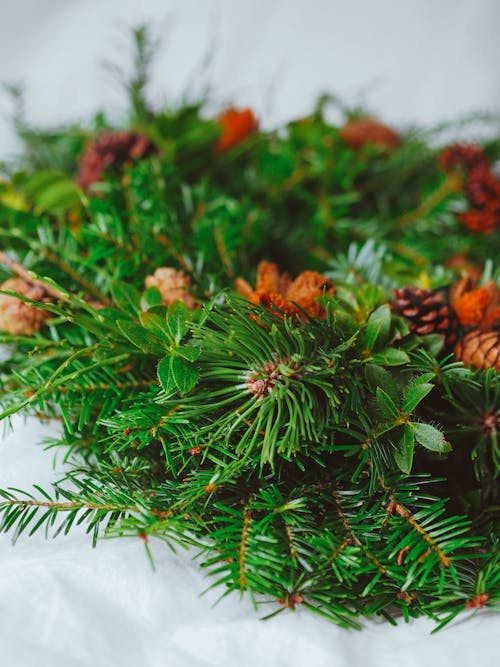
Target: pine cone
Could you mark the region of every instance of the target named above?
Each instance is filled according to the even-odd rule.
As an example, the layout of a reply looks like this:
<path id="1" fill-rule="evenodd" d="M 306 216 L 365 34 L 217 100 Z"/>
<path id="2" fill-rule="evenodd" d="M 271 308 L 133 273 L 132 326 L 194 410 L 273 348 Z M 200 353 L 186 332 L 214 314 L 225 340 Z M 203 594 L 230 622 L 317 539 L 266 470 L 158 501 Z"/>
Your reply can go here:
<path id="1" fill-rule="evenodd" d="M 394 299 L 391 305 L 393 311 L 409 320 L 410 331 L 422 335 L 438 333 L 444 335 L 447 341 L 452 345 L 456 340 L 456 319 L 453 311 L 446 301 L 442 293 L 411 286 L 394 290 Z"/>
<path id="2" fill-rule="evenodd" d="M 357 150 L 368 144 L 375 145 L 382 149 L 389 150 L 394 150 L 400 143 L 400 138 L 398 134 L 389 127 L 370 117 L 361 117 L 349 121 L 340 129 L 339 134 L 349 145 L 352 149 Z"/>
<path id="3" fill-rule="evenodd" d="M 457 144 L 448 147 L 442 150 L 438 158 L 438 164 L 444 171 L 449 172 L 460 170 L 468 171 L 477 165 L 487 163 L 487 159 L 480 147 L 475 145 Z"/>
<path id="4" fill-rule="evenodd" d="M 51 318 L 51 313 L 45 310 L 29 305 L 18 299 L 12 296 L 0 294 L 0 330 L 13 335 L 30 336 L 39 331 L 47 319 Z M 34 301 L 41 301 L 46 297 L 46 293 L 40 285 L 29 283 L 21 278 L 16 277 L 7 280 L 0 287 L 3 290 L 11 290 Z"/>
<path id="5" fill-rule="evenodd" d="M 478 330 L 473 330 L 466 335 L 463 339 L 456 344 L 454 351 L 455 357 L 466 366 L 470 366 L 481 369 L 493 368 L 500 372 L 500 331 L 493 331 L 485 332 Z"/>
<path id="6" fill-rule="evenodd" d="M 161 267 L 155 270 L 153 275 L 146 277 L 145 284 L 146 288 L 155 287 L 159 290 L 162 297 L 162 301 L 164 305 L 170 305 L 176 301 L 181 301 L 190 309 L 196 308 L 195 298 L 191 295 L 189 291 L 191 287 L 190 278 L 183 271 L 179 271 L 171 267 Z"/>
<path id="7" fill-rule="evenodd" d="M 89 186 L 101 179 L 105 170 L 110 167 L 119 167 L 129 160 L 138 159 L 152 153 L 153 147 L 147 136 L 131 132 L 118 132 L 104 131 L 96 139 L 87 145 L 80 159 L 80 166 L 77 182 L 84 190 L 88 190 Z"/>

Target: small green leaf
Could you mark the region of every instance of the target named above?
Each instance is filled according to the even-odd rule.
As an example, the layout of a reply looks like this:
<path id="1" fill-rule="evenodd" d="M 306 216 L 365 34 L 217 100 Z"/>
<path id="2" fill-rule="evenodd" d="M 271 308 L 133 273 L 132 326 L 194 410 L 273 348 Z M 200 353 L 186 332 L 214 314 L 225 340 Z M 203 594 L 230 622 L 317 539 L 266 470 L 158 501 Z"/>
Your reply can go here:
<path id="1" fill-rule="evenodd" d="M 163 389 L 168 393 L 177 392 L 184 394 L 190 391 L 198 383 L 199 375 L 193 364 L 179 356 L 173 355 L 169 355 L 159 362 L 157 371 L 159 380 Z"/>
<path id="2" fill-rule="evenodd" d="M 373 364 L 367 364 L 365 368 L 365 375 L 370 388 L 374 393 L 378 387 L 381 387 L 392 399 L 396 403 L 399 398 L 399 392 L 396 384 L 390 372 L 380 366 Z"/>
<path id="3" fill-rule="evenodd" d="M 397 366 L 409 363 L 410 360 L 408 354 L 402 350 L 397 349 L 388 347 L 384 349 L 377 353 L 373 354 L 372 361 L 377 364 L 382 365 L 393 366 Z"/>
<path id="4" fill-rule="evenodd" d="M 415 408 L 425 397 L 433 389 L 434 385 L 430 383 L 420 382 L 412 382 L 404 394 L 402 409 L 406 414 L 412 412 Z"/>
<path id="5" fill-rule="evenodd" d="M 110 289 L 114 303 L 122 310 L 135 316 L 141 312 L 141 294 L 132 286 L 120 280 L 117 280 L 111 284 Z"/>
<path id="6" fill-rule="evenodd" d="M 141 301 L 141 308 L 145 311 L 153 307 L 162 305 L 162 297 L 160 291 L 155 287 L 150 287 L 145 290 L 142 296 Z"/>
<path id="7" fill-rule="evenodd" d="M 394 460 L 401 471 L 407 474 L 411 472 L 414 451 L 415 437 L 413 426 L 409 424 L 405 425 L 403 435 L 394 454 Z"/>
<path id="8" fill-rule="evenodd" d="M 386 305 L 382 305 L 371 314 L 367 322 L 366 329 L 366 345 L 369 350 L 373 350 L 375 346 L 380 347 L 387 343 L 390 331 L 391 321 L 391 313 L 390 308 Z"/>
<path id="9" fill-rule="evenodd" d="M 39 195 L 52 185 L 62 181 L 67 180 L 67 176 L 63 172 L 47 170 L 43 170 L 37 172 L 28 178 L 23 187 L 24 193 L 29 197 L 35 197 Z"/>
<path id="10" fill-rule="evenodd" d="M 190 311 L 185 304 L 179 301 L 177 301 L 168 306 L 166 318 L 167 330 L 169 332 L 172 342 L 179 343 L 185 335 L 189 328 L 188 323 L 190 316 Z"/>
<path id="11" fill-rule="evenodd" d="M 379 407 L 384 416 L 388 419 L 393 420 L 400 418 L 400 412 L 397 406 L 390 396 L 379 386 L 376 391 L 376 399 Z"/>
<path id="12" fill-rule="evenodd" d="M 432 451 L 441 452 L 446 452 L 451 451 L 451 445 L 445 438 L 442 432 L 429 424 L 417 422 L 412 424 L 417 442 L 427 449 Z"/>
<path id="13" fill-rule="evenodd" d="M 161 355 L 162 351 L 162 347 L 158 339 L 142 326 L 134 322 L 127 320 L 118 320 L 116 323 L 117 327 L 132 344 L 147 354 L 157 355 Z"/>
<path id="14" fill-rule="evenodd" d="M 197 346 L 180 346 L 174 349 L 176 354 L 193 363 L 200 355 L 201 351 L 201 347 Z"/>
<path id="15" fill-rule="evenodd" d="M 170 343 L 170 333 L 167 328 L 165 316 L 157 312 L 149 311 L 142 311 L 139 315 L 140 322 L 144 327 L 150 331 L 161 340 Z"/>
<path id="16" fill-rule="evenodd" d="M 429 334 L 423 337 L 423 342 L 424 346 L 431 355 L 436 356 L 440 354 L 444 347 L 445 341 L 445 337 L 441 334 Z"/>
<path id="17" fill-rule="evenodd" d="M 53 212 L 51 213 L 63 212 L 80 205 L 81 201 L 80 196 L 80 190 L 74 181 L 67 179 L 52 184 L 37 195 L 35 199 L 36 213 Z"/>

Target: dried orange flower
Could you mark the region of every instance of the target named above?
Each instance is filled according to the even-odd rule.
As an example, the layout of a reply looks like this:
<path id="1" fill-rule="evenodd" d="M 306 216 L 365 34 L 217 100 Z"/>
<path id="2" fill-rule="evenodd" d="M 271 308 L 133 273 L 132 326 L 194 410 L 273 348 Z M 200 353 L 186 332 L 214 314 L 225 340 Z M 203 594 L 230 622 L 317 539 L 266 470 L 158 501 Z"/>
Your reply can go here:
<path id="1" fill-rule="evenodd" d="M 222 129 L 222 133 L 216 146 L 217 151 L 222 152 L 228 149 L 242 141 L 249 135 L 258 129 L 258 122 L 252 110 L 248 108 L 242 109 L 230 108 L 219 115 L 217 120 Z"/>
<path id="2" fill-rule="evenodd" d="M 39 331 L 45 322 L 52 316 L 50 312 L 27 304 L 16 297 L 0 294 L 0 330 L 8 333 L 12 335 L 30 336 Z M 21 278 L 17 277 L 6 280 L 0 287 L 3 290 L 12 290 L 32 300 L 41 302 L 46 298 L 46 294 L 44 290 L 40 285 L 29 283 Z"/>
<path id="3" fill-rule="evenodd" d="M 495 230 L 498 225 L 499 219 L 498 215 L 491 211 L 479 209 L 473 209 L 457 214 L 460 220 L 472 233 L 488 234 Z"/>
<path id="4" fill-rule="evenodd" d="M 395 149 L 400 143 L 400 137 L 395 131 L 371 117 L 361 117 L 347 122 L 340 130 L 340 135 L 349 145 L 352 149 L 357 150 L 368 144 L 372 144 L 384 149 L 391 150 Z"/>
<path id="5" fill-rule="evenodd" d="M 258 266 L 255 290 L 243 278 L 238 278 L 235 282 L 235 289 L 253 303 L 262 305 L 270 310 L 280 310 L 292 317 L 304 319 L 304 313 L 311 317 L 325 318 L 324 307 L 316 300 L 325 293 L 330 296 L 334 294 L 334 288 L 330 280 L 316 271 L 303 271 L 293 282 L 287 273 L 280 274 L 276 264 L 262 260 Z"/>
<path id="6" fill-rule="evenodd" d="M 190 309 L 196 308 L 196 303 L 195 299 L 190 292 L 191 285 L 189 277 L 182 271 L 177 270 L 171 267 L 160 267 L 151 275 L 146 278 L 145 285 L 147 288 L 154 287 L 158 289 L 161 295 L 163 304 L 168 306 L 176 301 L 181 301 Z"/>
<path id="7" fill-rule="evenodd" d="M 444 262 L 444 266 L 453 270 L 458 273 L 469 276 L 473 280 L 477 282 L 481 279 L 482 271 L 477 265 L 473 264 L 469 258 L 464 253 L 459 253 L 450 257 Z"/>
<path id="8" fill-rule="evenodd" d="M 481 287 L 477 287 L 469 274 L 460 279 L 451 290 L 450 299 L 451 304 L 457 315 L 462 325 L 467 326 L 476 327 L 483 331 L 487 331 L 500 323 L 500 292 L 496 283 L 491 280 L 486 283 Z"/>

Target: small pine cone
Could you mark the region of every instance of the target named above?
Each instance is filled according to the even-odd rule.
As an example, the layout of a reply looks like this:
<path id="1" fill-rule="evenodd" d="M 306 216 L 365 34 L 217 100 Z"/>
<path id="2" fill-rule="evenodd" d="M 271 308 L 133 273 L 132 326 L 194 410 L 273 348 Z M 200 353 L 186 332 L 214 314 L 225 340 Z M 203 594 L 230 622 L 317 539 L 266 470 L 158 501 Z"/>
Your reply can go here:
<path id="1" fill-rule="evenodd" d="M 119 167 L 128 161 L 137 159 L 150 155 L 154 148 L 148 138 L 144 135 L 126 131 L 119 132 L 105 131 L 87 145 L 81 157 L 77 182 L 84 190 L 88 190 L 89 186 L 96 182 L 100 181 L 105 170 L 111 167 Z"/>
<path id="2" fill-rule="evenodd" d="M 196 308 L 196 302 L 190 291 L 191 286 L 190 279 L 183 271 L 179 271 L 171 267 L 161 267 L 155 270 L 153 275 L 146 277 L 145 284 L 146 288 L 154 287 L 158 289 L 161 295 L 163 304 L 168 306 L 177 301 L 183 302 L 188 308 L 192 309 Z"/>
<path id="3" fill-rule="evenodd" d="M 445 172 L 451 172 L 459 170 L 463 170 L 467 171 L 478 165 L 487 163 L 486 157 L 480 147 L 475 145 L 457 144 L 448 147 L 442 150 L 438 158 L 438 164 Z"/>
<path id="4" fill-rule="evenodd" d="M 409 320 L 410 331 L 422 335 L 435 334 L 433 333 L 443 334 L 449 343 L 454 343 L 456 339 L 456 319 L 453 311 L 446 301 L 442 293 L 410 286 L 408 287 L 394 290 L 394 299 L 391 305 L 393 311 Z"/>
<path id="5" fill-rule="evenodd" d="M 42 309 L 29 305 L 18 299 L 12 296 L 0 294 L 0 330 L 13 335 L 30 336 L 39 331 L 45 322 L 51 317 L 51 313 Z M 46 298 L 46 293 L 40 285 L 29 283 L 21 278 L 16 277 L 7 280 L 0 287 L 3 290 L 12 290 L 32 300 L 40 302 Z"/>
<path id="6" fill-rule="evenodd" d="M 399 146 L 400 142 L 400 138 L 398 134 L 389 127 L 370 117 L 362 117 L 348 121 L 340 130 L 339 134 L 349 145 L 352 149 L 357 150 L 368 144 L 375 145 L 382 149 L 393 150 Z"/>
<path id="7" fill-rule="evenodd" d="M 500 182 L 495 175 L 487 163 L 481 163 L 470 170 L 465 188 L 466 193 L 474 207 L 494 211 L 500 211 Z"/>
<path id="8" fill-rule="evenodd" d="M 480 369 L 494 368 L 495 370 L 500 371 L 500 331 L 492 331 L 484 332 L 480 330 L 473 330 L 466 335 L 463 339 L 456 344 L 454 351 L 455 357 L 465 365 Z"/>

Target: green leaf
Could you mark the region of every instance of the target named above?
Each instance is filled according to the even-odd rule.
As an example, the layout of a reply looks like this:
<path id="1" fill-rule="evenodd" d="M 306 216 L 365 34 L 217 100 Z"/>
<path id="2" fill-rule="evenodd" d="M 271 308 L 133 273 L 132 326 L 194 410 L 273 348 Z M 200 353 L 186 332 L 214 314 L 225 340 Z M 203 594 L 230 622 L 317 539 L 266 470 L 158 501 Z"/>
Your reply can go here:
<path id="1" fill-rule="evenodd" d="M 367 322 L 366 329 L 366 345 L 369 350 L 375 349 L 375 346 L 380 347 L 387 343 L 390 331 L 391 321 L 391 313 L 390 308 L 386 305 L 382 305 L 371 314 Z"/>
<path id="2" fill-rule="evenodd" d="M 396 384 L 391 374 L 383 368 L 374 364 L 367 364 L 365 368 L 365 373 L 367 381 L 372 391 L 376 392 L 377 387 L 381 387 L 392 399 L 396 403 L 399 398 L 399 392 Z"/>
<path id="3" fill-rule="evenodd" d="M 201 351 L 201 347 L 197 346 L 180 346 L 175 348 L 174 352 L 178 355 L 191 362 L 194 362 L 200 355 Z"/>
<path id="4" fill-rule="evenodd" d="M 152 332 L 155 336 L 169 344 L 171 339 L 169 330 L 168 330 L 165 317 L 165 313 L 161 314 L 157 312 L 153 312 L 151 311 L 142 311 L 139 315 L 140 322 L 145 328 Z"/>
<path id="5" fill-rule="evenodd" d="M 67 175 L 59 171 L 43 170 L 35 173 L 27 180 L 23 187 L 24 193 L 29 197 L 36 197 L 42 193 L 51 186 L 56 183 L 67 180 Z"/>
<path id="6" fill-rule="evenodd" d="M 35 197 L 36 213 L 53 212 L 51 213 L 63 212 L 80 205 L 81 201 L 80 196 L 80 190 L 73 180 L 65 180 L 54 183 L 45 189 Z"/>
<path id="7" fill-rule="evenodd" d="M 445 438 L 442 432 L 429 424 L 417 422 L 412 424 L 417 442 L 427 449 L 432 451 L 441 452 L 446 452 L 451 451 L 451 445 Z"/>
<path id="8" fill-rule="evenodd" d="M 150 308 L 162 305 L 162 297 L 160 291 L 155 287 L 150 287 L 145 290 L 142 296 L 141 300 L 141 304 L 142 310 L 146 311 Z"/>
<path id="9" fill-rule="evenodd" d="M 436 356 L 440 354 L 444 348 L 445 340 L 444 336 L 441 334 L 429 334 L 423 337 L 423 342 L 424 346 L 431 355 Z"/>
<path id="10" fill-rule="evenodd" d="M 376 391 L 376 399 L 379 407 L 384 416 L 388 419 L 393 420 L 400 418 L 400 412 L 397 406 L 390 396 L 379 386 Z"/>
<path id="11" fill-rule="evenodd" d="M 142 326 L 134 322 L 127 320 L 118 320 L 116 323 L 119 329 L 132 344 L 147 354 L 157 355 L 160 356 L 164 350 L 156 337 L 152 335 L 149 331 Z"/>
<path id="12" fill-rule="evenodd" d="M 407 413 L 412 412 L 415 408 L 425 397 L 433 389 L 434 385 L 430 383 L 420 382 L 413 382 L 405 392 L 402 405 L 402 410 Z"/>
<path id="13" fill-rule="evenodd" d="M 132 286 L 120 280 L 117 280 L 111 284 L 110 289 L 114 303 L 122 310 L 135 316 L 141 312 L 141 294 Z"/>
<path id="14" fill-rule="evenodd" d="M 397 366 L 409 363 L 410 360 L 408 354 L 402 350 L 397 349 L 388 347 L 384 349 L 377 353 L 373 354 L 372 359 L 374 363 L 381 365 L 393 366 Z"/>
<path id="15" fill-rule="evenodd" d="M 166 318 L 167 329 L 172 341 L 178 344 L 186 334 L 189 328 L 188 324 L 190 317 L 190 311 L 185 304 L 179 301 L 177 301 L 168 306 Z"/>
<path id="16" fill-rule="evenodd" d="M 184 394 L 190 391 L 198 383 L 199 375 L 192 363 L 176 355 L 169 355 L 159 362 L 157 371 L 159 380 L 163 389 L 168 393 L 177 392 Z"/>
<path id="17" fill-rule="evenodd" d="M 407 423 L 404 428 L 403 435 L 394 454 L 394 460 L 401 471 L 407 474 L 411 472 L 414 451 L 415 437 L 413 426 Z"/>

